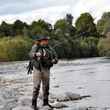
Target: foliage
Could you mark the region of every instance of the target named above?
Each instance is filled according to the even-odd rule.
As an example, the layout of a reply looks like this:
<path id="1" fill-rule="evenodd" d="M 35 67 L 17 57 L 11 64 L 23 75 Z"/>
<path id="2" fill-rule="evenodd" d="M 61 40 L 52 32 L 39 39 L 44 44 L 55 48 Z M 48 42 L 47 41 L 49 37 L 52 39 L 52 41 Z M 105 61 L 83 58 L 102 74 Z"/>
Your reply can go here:
<path id="1" fill-rule="evenodd" d="M 98 32 L 105 35 L 109 32 L 110 32 L 110 12 L 106 12 L 102 15 L 101 19 L 97 22 L 97 28 Z"/>
<path id="2" fill-rule="evenodd" d="M 5 61 L 9 61 L 10 59 L 10 61 L 17 60 L 24 60 L 28 59 L 28 53 L 31 47 L 31 40 L 26 38 L 23 38 L 19 36 L 15 37 L 17 38 L 13 38 L 7 37 L 8 38 L 5 37 L 0 40 L 0 59 L 1 59 Z"/>
<path id="3" fill-rule="evenodd" d="M 50 38 L 50 45 L 55 49 L 58 54 L 59 58 L 68 59 L 76 58 L 89 57 L 102 56 L 106 55 L 110 55 L 110 50 L 109 46 L 110 42 L 110 12 L 106 12 L 98 22 L 97 25 L 97 29 L 93 18 L 90 13 L 82 13 L 78 18 L 75 23 L 75 26 L 73 26 L 73 17 L 71 14 L 67 14 L 65 18 L 57 20 L 55 24 L 53 26 L 49 23 L 43 20 L 39 19 L 38 21 L 34 21 L 30 24 L 28 24 L 19 20 L 16 20 L 13 24 L 9 24 L 4 21 L 1 23 L 0 28 L 0 60 L 7 61 L 12 60 L 10 61 L 17 60 L 24 60 L 28 59 L 28 53 L 31 48 L 33 40 L 33 36 L 36 35 L 42 35 L 49 36 Z M 102 38 L 102 34 L 106 34 L 107 38 Z"/>
<path id="4" fill-rule="evenodd" d="M 81 38 L 80 45 L 80 55 L 83 57 L 91 57 L 98 56 L 97 46 L 98 42 L 98 38 L 92 37 L 90 35 L 90 37 L 82 39 Z"/>
<path id="5" fill-rule="evenodd" d="M 92 17 L 89 13 L 84 13 L 82 14 L 81 14 L 79 18 L 76 20 L 75 24 L 77 31 L 77 33 L 81 36 L 87 37 L 90 36 L 97 36 L 97 31 L 96 27 L 94 23 L 94 19 Z"/>
<path id="6" fill-rule="evenodd" d="M 101 38 L 98 45 L 99 55 L 102 56 L 109 56 L 110 58 L 110 38 Z"/>

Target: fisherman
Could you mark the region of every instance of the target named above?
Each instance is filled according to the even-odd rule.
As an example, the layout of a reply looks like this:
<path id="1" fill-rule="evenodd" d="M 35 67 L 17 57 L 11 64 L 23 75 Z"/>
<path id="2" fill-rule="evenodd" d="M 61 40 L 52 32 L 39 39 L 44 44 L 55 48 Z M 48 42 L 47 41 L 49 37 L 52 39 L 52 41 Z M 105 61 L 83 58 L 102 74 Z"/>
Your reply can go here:
<path id="1" fill-rule="evenodd" d="M 49 103 L 49 85 L 50 81 L 49 83 L 50 75 L 50 68 L 54 65 L 52 64 L 56 64 L 58 62 L 58 58 L 56 53 L 53 48 L 49 46 L 49 38 L 45 36 L 40 36 L 38 37 L 37 35 L 37 42 L 39 42 L 37 46 L 36 44 L 34 45 L 33 46 L 29 54 L 30 58 L 33 59 L 32 66 L 33 64 L 33 93 L 32 102 L 32 106 L 34 110 L 38 110 L 37 104 L 37 100 L 40 88 L 41 83 L 42 81 L 43 97 L 43 106 L 48 106 L 49 108 L 53 108 L 52 107 Z"/>

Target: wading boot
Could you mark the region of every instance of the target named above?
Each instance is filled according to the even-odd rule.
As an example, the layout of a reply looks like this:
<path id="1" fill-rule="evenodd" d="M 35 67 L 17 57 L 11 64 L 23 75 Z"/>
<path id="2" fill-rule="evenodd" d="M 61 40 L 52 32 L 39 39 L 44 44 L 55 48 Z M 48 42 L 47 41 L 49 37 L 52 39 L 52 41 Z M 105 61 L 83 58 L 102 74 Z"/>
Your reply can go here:
<path id="1" fill-rule="evenodd" d="M 51 109 L 53 109 L 53 107 L 49 104 L 48 99 L 44 99 L 43 102 L 43 106 L 47 106 Z"/>
<path id="2" fill-rule="evenodd" d="M 34 110 L 38 110 L 37 105 L 37 100 L 36 99 L 32 99 L 32 107 Z"/>

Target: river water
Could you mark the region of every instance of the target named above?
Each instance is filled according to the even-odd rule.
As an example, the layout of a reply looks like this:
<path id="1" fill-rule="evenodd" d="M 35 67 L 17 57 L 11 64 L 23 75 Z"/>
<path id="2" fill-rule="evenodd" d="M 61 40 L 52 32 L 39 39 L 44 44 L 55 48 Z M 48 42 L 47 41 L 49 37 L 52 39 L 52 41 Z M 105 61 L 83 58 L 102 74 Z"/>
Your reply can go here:
<path id="1" fill-rule="evenodd" d="M 67 103 L 71 106 L 77 107 L 82 106 L 94 107 L 101 108 L 110 108 L 110 59 L 104 58 L 100 57 L 102 58 L 96 58 L 80 59 L 69 61 L 61 61 L 51 69 L 50 88 L 50 92 L 54 94 L 62 94 L 66 92 L 78 93 L 79 94 L 83 96 L 84 95 L 89 95 L 92 97 L 85 99 L 80 100 L 76 101 Z M 32 87 L 32 82 L 31 75 L 26 75 L 26 67 L 28 62 L 26 61 L 20 62 L 22 61 L 17 61 L 19 62 L 0 63 L 0 80 L 5 79 L 5 81 L 14 80 L 19 80 L 19 83 L 23 81 L 28 84 L 30 82 Z M 13 86 L 12 83 L 11 85 L 7 85 L 9 86 Z"/>

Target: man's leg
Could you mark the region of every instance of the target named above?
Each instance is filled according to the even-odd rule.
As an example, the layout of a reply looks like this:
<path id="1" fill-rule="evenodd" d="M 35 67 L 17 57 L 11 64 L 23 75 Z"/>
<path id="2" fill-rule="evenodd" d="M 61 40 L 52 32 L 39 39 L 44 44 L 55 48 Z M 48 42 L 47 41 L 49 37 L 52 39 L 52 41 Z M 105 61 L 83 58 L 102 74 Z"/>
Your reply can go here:
<path id="1" fill-rule="evenodd" d="M 35 68 L 33 68 L 33 91 L 32 104 L 32 108 L 33 106 L 34 110 L 38 110 L 37 105 L 37 100 L 40 88 L 41 79 L 41 75 L 40 71 Z"/>
<path id="2" fill-rule="evenodd" d="M 43 105 L 45 106 L 46 105 L 50 107 L 51 107 L 49 104 L 49 86 L 50 74 L 50 70 L 46 69 L 44 69 L 43 74 L 42 80 L 43 94 Z"/>

